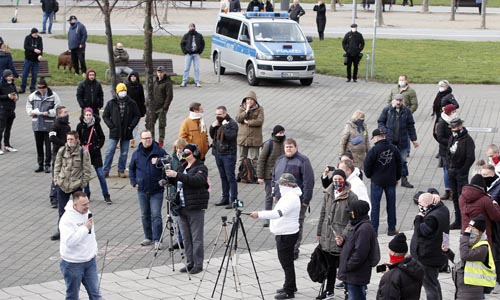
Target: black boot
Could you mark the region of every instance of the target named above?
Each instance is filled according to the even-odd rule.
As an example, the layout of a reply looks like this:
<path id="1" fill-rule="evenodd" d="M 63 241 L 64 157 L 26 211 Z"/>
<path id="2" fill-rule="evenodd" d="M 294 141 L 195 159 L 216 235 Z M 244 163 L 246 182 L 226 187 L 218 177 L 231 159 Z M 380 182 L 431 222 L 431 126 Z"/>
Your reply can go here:
<path id="1" fill-rule="evenodd" d="M 441 194 L 441 200 L 450 200 L 451 198 L 451 191 L 449 190 L 445 190 L 445 192 L 442 196 Z"/>
<path id="2" fill-rule="evenodd" d="M 414 188 L 414 186 L 408 182 L 408 181 L 407 177 L 402 177 L 401 180 L 401 186 L 403 187 L 410 188 Z"/>

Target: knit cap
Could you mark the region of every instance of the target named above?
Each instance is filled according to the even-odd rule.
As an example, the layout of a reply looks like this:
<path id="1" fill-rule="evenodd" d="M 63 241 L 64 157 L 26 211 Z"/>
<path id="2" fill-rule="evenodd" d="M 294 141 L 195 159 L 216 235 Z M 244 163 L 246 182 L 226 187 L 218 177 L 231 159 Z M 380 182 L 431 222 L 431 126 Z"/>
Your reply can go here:
<path id="1" fill-rule="evenodd" d="M 125 84 L 123 83 L 119 83 L 116 87 L 116 93 L 118 93 L 122 91 L 127 91 L 127 88 Z"/>
<path id="2" fill-rule="evenodd" d="M 408 246 L 406 241 L 407 239 L 404 233 L 398 233 L 389 243 L 389 249 L 396 253 L 402 253 L 400 254 L 407 253 L 408 251 Z"/>
<path id="3" fill-rule="evenodd" d="M 451 104 L 449 104 L 443 107 L 443 111 L 444 111 L 446 115 L 450 115 L 452 112 L 456 110 L 456 109 L 455 105 Z"/>
<path id="4" fill-rule="evenodd" d="M 285 128 L 284 127 L 280 125 L 276 125 L 273 129 L 272 134 L 274 136 L 278 133 L 285 130 Z"/>
<path id="5" fill-rule="evenodd" d="M 469 225 L 477 229 L 482 232 L 484 232 L 486 228 L 486 221 L 484 216 L 482 215 L 478 215 L 478 216 L 469 222 Z"/>
<path id="6" fill-rule="evenodd" d="M 340 169 L 335 169 L 332 173 L 332 177 L 336 175 L 339 175 L 343 177 L 344 181 L 346 181 L 346 175 L 344 171 Z"/>

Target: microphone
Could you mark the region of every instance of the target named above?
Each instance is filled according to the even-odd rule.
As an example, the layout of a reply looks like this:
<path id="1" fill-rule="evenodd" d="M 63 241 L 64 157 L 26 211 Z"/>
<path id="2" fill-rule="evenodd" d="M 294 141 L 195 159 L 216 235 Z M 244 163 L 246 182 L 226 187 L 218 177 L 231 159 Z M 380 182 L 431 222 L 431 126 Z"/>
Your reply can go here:
<path id="1" fill-rule="evenodd" d="M 88 219 L 91 219 L 92 217 L 92 213 L 88 213 Z M 89 229 L 88 234 L 91 234 L 91 229 Z"/>

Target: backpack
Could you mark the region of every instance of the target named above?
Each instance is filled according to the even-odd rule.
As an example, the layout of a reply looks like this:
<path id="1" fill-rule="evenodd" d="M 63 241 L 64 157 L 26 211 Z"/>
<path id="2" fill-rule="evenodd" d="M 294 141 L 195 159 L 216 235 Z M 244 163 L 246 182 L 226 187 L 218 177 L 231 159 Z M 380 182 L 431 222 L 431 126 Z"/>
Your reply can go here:
<path id="1" fill-rule="evenodd" d="M 54 5 L 54 13 L 57 13 L 59 10 L 59 5 L 58 1 L 53 1 L 55 2 Z"/>
<path id="2" fill-rule="evenodd" d="M 326 279 L 328 270 L 328 261 L 325 253 L 321 249 L 321 245 L 319 243 L 311 255 L 311 259 L 307 266 L 307 271 L 311 280 L 315 282 L 323 283 Z"/>
<path id="3" fill-rule="evenodd" d="M 247 158 L 243 159 L 238 169 L 237 181 L 239 182 L 246 183 L 257 183 L 258 181 L 255 168 L 254 167 L 251 159 Z"/>

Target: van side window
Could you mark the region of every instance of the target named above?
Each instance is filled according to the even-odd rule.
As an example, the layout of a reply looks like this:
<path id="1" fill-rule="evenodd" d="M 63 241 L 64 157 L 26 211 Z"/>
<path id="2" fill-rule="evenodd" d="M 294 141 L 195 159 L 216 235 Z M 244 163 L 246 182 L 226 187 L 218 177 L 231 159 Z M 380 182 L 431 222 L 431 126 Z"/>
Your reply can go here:
<path id="1" fill-rule="evenodd" d="M 217 33 L 228 37 L 233 39 L 237 39 L 238 37 L 239 32 L 242 21 L 221 17 L 217 25 L 216 31 Z"/>
<path id="2" fill-rule="evenodd" d="M 248 40 L 250 37 L 248 27 L 248 25 L 247 24 L 243 24 L 241 31 L 240 38 L 243 36 L 245 36 Z"/>

